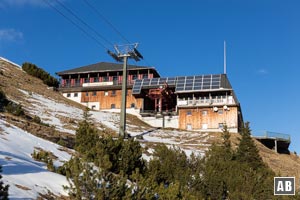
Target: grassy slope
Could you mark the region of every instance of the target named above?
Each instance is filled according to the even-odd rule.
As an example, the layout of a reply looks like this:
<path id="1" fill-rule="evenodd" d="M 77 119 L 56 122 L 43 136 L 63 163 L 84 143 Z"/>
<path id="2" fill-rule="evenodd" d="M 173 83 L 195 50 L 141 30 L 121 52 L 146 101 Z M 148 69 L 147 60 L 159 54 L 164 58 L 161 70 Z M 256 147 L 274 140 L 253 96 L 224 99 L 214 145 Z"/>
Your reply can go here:
<path id="1" fill-rule="evenodd" d="M 47 87 L 41 80 L 36 78 L 29 75 L 21 69 L 8 63 L 4 61 L 0 60 L 0 64 L 1 68 L 0 69 L 3 73 L 3 75 L 1 75 L 0 84 L 1 89 L 5 92 L 9 99 L 17 101 L 26 102 L 24 93 L 21 92 L 17 89 L 21 89 L 26 91 L 30 91 L 44 96 L 49 98 L 50 97 L 58 102 L 62 102 L 68 105 L 83 109 L 84 107 L 65 98 L 57 92 L 47 88 Z"/>

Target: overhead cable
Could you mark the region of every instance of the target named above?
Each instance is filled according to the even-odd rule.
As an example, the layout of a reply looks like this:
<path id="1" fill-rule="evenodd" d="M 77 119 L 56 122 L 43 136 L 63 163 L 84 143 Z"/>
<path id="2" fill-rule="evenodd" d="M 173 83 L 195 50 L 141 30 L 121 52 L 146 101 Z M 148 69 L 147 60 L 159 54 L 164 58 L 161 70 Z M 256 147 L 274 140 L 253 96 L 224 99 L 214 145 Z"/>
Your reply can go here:
<path id="1" fill-rule="evenodd" d="M 69 8 L 61 2 L 58 0 L 55 1 L 66 10 L 73 16 L 83 24 L 91 30 L 98 36 L 108 43 L 109 44 L 113 46 L 113 44 L 97 31 L 92 27 L 88 24 L 82 19 L 77 15 Z"/>
<path id="2" fill-rule="evenodd" d="M 90 3 L 89 4 L 88 0 L 83 0 L 88 6 L 91 10 L 92 10 L 110 26 L 122 39 L 128 43 L 130 43 L 130 42 L 116 27 L 102 14 L 101 13 L 98 9 L 94 8 L 96 7 L 94 6 Z"/>
<path id="3" fill-rule="evenodd" d="M 99 45 L 102 47 L 107 50 L 108 49 L 105 45 L 92 35 L 89 33 L 83 28 L 76 23 L 70 18 L 54 6 L 51 3 L 50 4 L 48 0 L 43 0 L 45 3 L 55 11 L 60 14 L 60 15 L 66 19 L 71 23 L 77 28 L 83 32 L 86 36 L 92 39 Z"/>

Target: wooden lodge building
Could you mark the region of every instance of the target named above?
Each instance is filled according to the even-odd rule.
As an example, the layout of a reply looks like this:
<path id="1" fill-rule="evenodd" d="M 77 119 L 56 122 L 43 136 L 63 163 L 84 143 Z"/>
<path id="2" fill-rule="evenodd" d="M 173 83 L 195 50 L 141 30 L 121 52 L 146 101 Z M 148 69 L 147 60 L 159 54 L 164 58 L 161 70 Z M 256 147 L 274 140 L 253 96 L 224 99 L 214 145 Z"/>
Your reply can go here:
<path id="1" fill-rule="evenodd" d="M 189 130 L 206 131 L 220 131 L 225 123 L 226 123 L 230 131 L 237 132 L 243 120 L 240 105 L 226 74 L 202 75 L 170 77 L 161 77 L 155 68 L 142 66 L 128 65 L 127 80 L 127 112 L 134 112 L 143 120 L 154 126 L 159 126 L 170 127 Z M 102 62 L 86 66 L 59 72 L 56 73 L 60 78 L 60 92 L 67 98 L 82 104 L 94 110 L 107 110 L 111 109 L 118 110 L 121 108 L 121 96 L 123 71 L 123 64 Z"/>

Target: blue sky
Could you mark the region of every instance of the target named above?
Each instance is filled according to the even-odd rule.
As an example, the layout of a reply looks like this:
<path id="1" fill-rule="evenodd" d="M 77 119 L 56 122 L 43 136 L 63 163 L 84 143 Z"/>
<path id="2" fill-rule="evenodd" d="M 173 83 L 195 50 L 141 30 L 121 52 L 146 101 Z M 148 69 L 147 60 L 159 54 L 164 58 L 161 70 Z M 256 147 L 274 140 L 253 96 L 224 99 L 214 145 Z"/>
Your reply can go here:
<path id="1" fill-rule="evenodd" d="M 104 16 L 131 42 L 139 42 L 139 50 L 146 60 L 134 64 L 155 66 L 162 76 L 175 76 L 223 73 L 223 40 L 227 41 L 227 73 L 242 106 L 244 120 L 249 121 L 253 131 L 266 130 L 291 134 L 292 138 L 291 150 L 300 153 L 300 117 L 299 91 L 300 81 L 299 77 L 300 67 L 300 2 L 296 0 L 254 0 L 250 1 L 242 0 L 208 0 L 162 1 L 154 0 L 150 1 L 132 0 L 88 0 Z M 103 61 L 114 62 L 106 53 L 106 49 L 87 36 L 46 4 L 44 0 L 0 0 L 0 56 L 5 57 L 19 64 L 28 61 L 34 63 L 52 73 L 72 68 Z M 100 34 L 113 44 L 122 44 L 127 43 L 104 20 L 97 15 L 81 0 L 60 0 Z M 55 0 L 46 0 L 74 20 Z M 98 38 L 109 50 L 113 46 Z M 92 35 L 96 36 L 85 27 L 80 25 Z"/>

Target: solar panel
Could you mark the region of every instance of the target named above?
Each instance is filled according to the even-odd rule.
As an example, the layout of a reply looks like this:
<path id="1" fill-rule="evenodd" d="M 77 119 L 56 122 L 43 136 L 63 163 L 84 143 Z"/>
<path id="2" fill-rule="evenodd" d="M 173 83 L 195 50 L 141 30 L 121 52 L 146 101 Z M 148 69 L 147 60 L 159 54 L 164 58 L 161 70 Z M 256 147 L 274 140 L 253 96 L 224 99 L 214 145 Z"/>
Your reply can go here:
<path id="1" fill-rule="evenodd" d="M 150 86 L 151 84 L 151 86 L 156 85 L 158 85 L 159 78 L 154 78 L 152 79 L 151 80 Z"/>
<path id="2" fill-rule="evenodd" d="M 177 77 L 176 90 L 177 91 L 184 91 L 185 81 L 186 81 L 186 77 Z"/>
<path id="3" fill-rule="evenodd" d="M 149 86 L 150 84 L 151 79 L 143 79 L 142 86 Z"/>
<path id="4" fill-rule="evenodd" d="M 132 91 L 132 94 L 140 94 L 142 86 L 142 80 L 137 80 L 139 79 L 135 80 Z"/>
<path id="5" fill-rule="evenodd" d="M 133 87 L 133 94 L 140 94 L 142 88 L 145 87 L 157 87 L 165 84 L 166 83 L 170 86 L 175 86 L 175 91 L 177 92 L 190 91 L 200 91 L 205 90 L 220 89 L 221 85 L 221 75 L 200 75 L 196 76 L 185 76 L 177 77 L 157 78 L 138 80 L 136 80 Z"/>
<path id="6" fill-rule="evenodd" d="M 173 86 L 174 85 L 175 87 L 176 82 L 176 78 L 174 77 L 170 77 L 172 78 L 168 77 L 167 80 L 168 85 L 172 85 Z"/>
<path id="7" fill-rule="evenodd" d="M 191 76 L 181 77 L 177 77 L 176 90 L 177 91 L 197 91 L 213 89 L 219 89 L 221 84 L 221 75 L 203 75 L 201 76 Z"/>

